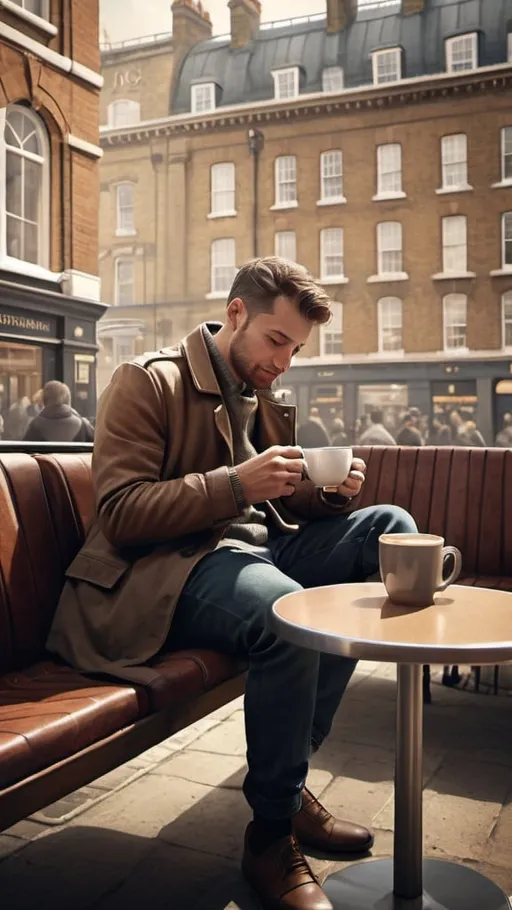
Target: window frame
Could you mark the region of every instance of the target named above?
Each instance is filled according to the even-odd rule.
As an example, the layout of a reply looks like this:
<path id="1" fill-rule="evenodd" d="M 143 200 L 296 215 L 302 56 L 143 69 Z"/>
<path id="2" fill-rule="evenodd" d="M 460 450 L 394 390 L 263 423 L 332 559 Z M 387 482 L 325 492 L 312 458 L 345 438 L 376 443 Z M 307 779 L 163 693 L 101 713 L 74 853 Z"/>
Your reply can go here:
<path id="1" fill-rule="evenodd" d="M 346 202 L 344 191 L 343 158 L 343 153 L 341 149 L 332 149 L 321 152 L 320 157 L 320 198 L 317 205 L 332 205 Z M 340 180 L 340 193 L 331 195 L 326 195 L 326 186 L 328 180 Z M 331 156 L 336 156 L 337 164 L 333 164 L 333 168 L 340 173 L 335 173 L 327 174 L 325 166 Z"/>
<path id="2" fill-rule="evenodd" d="M 502 240 L 502 261 L 501 266 L 502 270 L 509 272 L 512 271 L 512 210 L 502 213 L 501 242 Z M 507 244 L 511 244 L 511 259 L 510 263 L 507 263 L 506 258 L 507 248 Z M 506 227 L 507 219 L 510 219 L 510 231 L 511 235 L 509 239 L 506 238 Z"/>
<path id="3" fill-rule="evenodd" d="M 236 266 L 236 238 L 232 237 L 219 237 L 212 240 L 210 247 L 210 291 L 207 297 L 211 299 L 217 298 L 222 299 L 228 298 L 227 297 L 237 271 Z M 227 263 L 217 264 L 214 260 L 214 251 L 219 248 L 218 244 L 230 242 L 233 253 L 233 264 Z M 232 275 L 225 288 L 218 287 L 218 276 L 215 271 L 217 269 L 232 269 Z"/>
<path id="4" fill-rule="evenodd" d="M 26 9 L 23 5 L 24 0 L 19 1 L 17 0 L 3 0 L 3 4 L 7 10 L 9 12 L 44 32 L 51 37 L 55 37 L 58 33 L 58 29 L 50 20 L 50 0 L 41 0 L 42 8 L 40 13 L 35 13 L 30 10 Z"/>
<path id="5" fill-rule="evenodd" d="M 380 49 L 372 52 L 372 66 L 373 86 L 379 86 L 397 83 L 403 79 L 403 66 L 402 68 L 403 55 L 401 47 L 393 47 L 391 48 Z M 398 74 L 396 78 L 379 78 L 379 61 L 390 57 L 395 54 L 396 64 L 395 70 Z"/>
<path id="6" fill-rule="evenodd" d="M 468 299 L 466 294 L 456 293 L 451 293 L 443 296 L 443 348 L 444 352 L 456 353 L 464 353 L 468 351 L 467 340 L 467 332 L 468 324 L 467 319 Z M 453 303 L 457 298 L 457 302 L 464 302 L 464 313 L 465 317 L 464 328 L 464 337 L 465 345 L 450 346 L 448 343 L 447 328 L 455 329 L 462 325 L 461 323 L 454 323 L 449 326 L 447 320 L 447 309 L 449 303 Z"/>
<path id="7" fill-rule="evenodd" d="M 454 133 L 443 136 L 440 141 L 441 149 L 441 186 L 437 193 L 445 193 L 458 192 L 472 189 L 468 180 L 468 138 L 466 133 Z M 464 152 L 464 156 L 458 159 L 456 158 L 457 152 L 452 152 L 454 159 L 453 161 L 447 160 L 450 156 L 448 149 L 448 141 L 463 139 Z M 451 167 L 462 167 L 464 172 L 463 176 L 463 180 L 456 183 L 450 183 L 447 181 L 448 173 L 447 169 Z"/>
<path id="8" fill-rule="evenodd" d="M 326 94 L 332 94 L 344 91 L 344 69 L 340 66 L 336 65 L 334 66 L 324 67 L 322 71 L 322 92 Z M 326 77 L 329 72 L 331 75 L 334 73 L 341 77 L 340 80 L 341 85 L 334 88 L 326 88 Z"/>
<path id="9" fill-rule="evenodd" d="M 116 236 L 135 236 L 137 232 L 135 225 L 135 184 L 131 181 L 121 181 L 115 186 L 116 194 Z M 132 227 L 122 227 L 122 212 L 123 208 L 130 208 L 130 206 L 122 205 L 120 197 L 122 191 L 128 187 L 131 189 L 131 217 Z"/>
<path id="10" fill-rule="evenodd" d="M 404 350 L 403 343 L 403 300 L 395 296 L 388 296 L 380 298 L 377 302 L 378 347 L 378 353 L 392 356 L 394 355 L 403 354 Z M 393 326 L 392 319 L 388 319 L 388 325 L 384 325 L 384 305 L 399 303 L 400 323 L 399 327 L 401 344 L 399 348 L 394 348 L 386 347 L 384 341 L 384 329 L 393 331 L 399 326 Z"/>
<path id="11" fill-rule="evenodd" d="M 508 63 L 512 63 L 512 31 L 507 32 L 507 61 Z"/>
<path id="12" fill-rule="evenodd" d="M 300 96 L 300 74 L 298 66 L 289 66 L 287 67 L 280 67 L 272 70 L 272 75 L 274 82 L 274 99 L 282 101 L 292 100 Z M 293 76 L 293 94 L 281 94 L 280 87 L 280 77 L 284 76 L 288 77 Z"/>
<path id="13" fill-rule="evenodd" d="M 507 185 L 512 184 L 512 125 L 510 126 L 506 126 L 501 128 L 500 148 L 501 152 L 501 185 Z M 511 152 L 506 153 L 507 138 L 507 133 L 510 133 Z M 506 176 L 506 162 L 509 157 L 511 162 L 510 176 Z"/>
<path id="14" fill-rule="evenodd" d="M 50 141 L 44 122 L 32 108 L 19 104 L 12 104 L 0 110 L 0 262 L 3 268 L 36 276 L 48 276 L 50 267 L 51 201 L 50 185 L 51 181 L 51 164 Z M 9 255 L 7 251 L 7 217 L 7 149 L 13 154 L 18 155 L 25 160 L 30 160 L 41 165 L 41 175 L 38 228 L 37 235 L 38 252 L 37 263 Z M 35 129 L 42 154 L 18 151 L 15 146 L 8 146 L 5 137 L 5 128 L 9 114 L 17 111 L 28 117 Z"/>
<path id="15" fill-rule="evenodd" d="M 192 114 L 205 114 L 210 113 L 216 110 L 216 84 L 211 81 L 194 83 L 190 88 L 190 106 Z M 209 97 L 211 104 L 207 107 L 199 107 L 198 102 L 198 98 L 199 90 L 203 90 L 208 88 Z"/>
<path id="16" fill-rule="evenodd" d="M 276 231 L 274 235 L 274 251 L 276 256 L 296 262 L 297 260 L 297 239 L 295 230 L 285 230 L 283 231 Z M 293 237 L 293 243 L 292 243 L 294 254 L 293 256 L 285 255 L 279 248 L 279 242 L 278 238 L 281 238 L 285 236 L 289 239 Z"/>
<path id="17" fill-rule="evenodd" d="M 115 306 L 119 307 L 132 306 L 136 305 L 135 259 L 131 256 L 126 256 L 122 255 L 115 258 L 115 281 L 114 296 Z M 119 273 L 120 267 L 130 263 L 132 271 L 131 279 L 132 294 L 132 298 L 131 302 L 120 302 L 120 287 L 129 283 L 127 282 L 121 283 Z"/>
<path id="18" fill-rule="evenodd" d="M 442 217 L 442 274 L 447 276 L 468 275 L 468 220 L 466 215 L 449 215 Z M 456 220 L 460 224 L 464 224 L 464 242 L 452 243 L 447 243 L 448 225 L 454 225 Z M 454 268 L 447 268 L 448 262 L 448 250 L 464 246 L 464 262 L 463 266 Z"/>
<path id="19" fill-rule="evenodd" d="M 298 206 L 297 169 L 297 155 L 280 155 L 275 158 L 274 165 L 274 184 L 275 200 L 272 209 L 279 209 L 294 208 Z M 293 179 L 284 180 L 280 179 L 280 172 L 281 162 L 286 161 L 293 161 Z M 280 198 L 281 194 L 281 187 L 288 184 L 294 184 L 295 194 L 294 200 L 283 200 Z"/>
<path id="20" fill-rule="evenodd" d="M 508 352 L 512 351 L 512 289 L 502 294 L 501 300 L 502 332 L 502 349 Z M 506 333 L 507 325 L 510 325 L 510 344 L 507 345 L 506 340 Z M 510 316 L 506 317 L 506 309 L 509 304 L 510 308 Z"/>
<path id="21" fill-rule="evenodd" d="M 210 209 L 209 218 L 233 217 L 237 215 L 236 204 L 236 166 L 234 162 L 224 161 L 212 164 L 210 168 Z M 215 176 L 222 174 L 222 168 L 226 173 L 228 168 L 231 175 L 231 188 L 225 189 L 215 188 Z M 221 209 L 216 207 L 215 200 L 223 195 L 231 197 L 232 204 L 230 208 Z"/>
<path id="22" fill-rule="evenodd" d="M 332 301 L 331 304 L 332 317 L 329 323 L 320 326 L 320 356 L 343 357 L 343 338 L 344 316 L 344 306 L 342 302 L 338 301 Z M 340 329 L 332 331 L 332 327 L 334 323 L 336 314 L 338 314 L 340 319 Z M 328 350 L 331 346 L 334 347 L 338 344 L 341 350 Z M 338 341 L 330 339 L 332 338 L 336 339 L 339 335 Z"/>
<path id="23" fill-rule="evenodd" d="M 469 32 L 453 36 L 445 40 L 446 71 L 450 74 L 456 75 L 463 72 L 470 72 L 478 69 L 479 64 L 478 53 L 478 33 L 476 32 Z M 472 53 L 471 66 L 464 66 L 454 70 L 453 65 L 454 48 L 461 42 L 471 38 L 471 51 Z"/>
<path id="24" fill-rule="evenodd" d="M 135 99 L 127 98 L 118 98 L 110 102 L 107 108 L 107 124 L 109 128 L 116 129 L 128 129 L 136 125 L 141 122 L 141 107 L 140 102 Z M 129 105 L 129 109 L 133 110 L 137 109 L 138 118 L 128 123 L 115 124 L 115 112 L 121 104 Z"/>
<path id="25" fill-rule="evenodd" d="M 377 191 L 372 201 L 388 200 L 393 199 L 406 198 L 406 194 L 403 189 L 403 155 L 401 143 L 393 142 L 378 144 L 376 152 L 377 180 Z M 399 168 L 394 170 L 384 171 L 383 165 L 385 164 L 384 157 L 391 150 L 398 150 Z M 383 182 L 383 177 L 398 173 L 400 178 L 400 188 L 391 190 L 384 189 Z"/>
<path id="26" fill-rule="evenodd" d="M 401 221 L 387 221 L 379 222 L 376 227 L 377 235 L 377 275 L 382 278 L 404 274 L 403 249 L 403 227 Z M 389 247 L 384 249 L 382 244 L 384 228 L 391 226 L 399 228 L 398 232 L 400 239 L 400 247 Z M 382 267 L 384 254 L 389 253 L 396 253 L 400 251 L 400 268 L 390 271 L 385 271 Z"/>
<path id="27" fill-rule="evenodd" d="M 332 226 L 320 229 L 320 282 L 324 284 L 332 284 L 345 283 L 346 279 L 344 265 L 344 227 Z M 336 252 L 327 252 L 327 247 L 328 235 L 333 235 L 336 232 L 340 240 L 339 250 Z M 341 272 L 334 272 L 330 273 L 326 268 L 327 262 L 329 258 L 334 259 L 340 258 L 342 268 Z"/>

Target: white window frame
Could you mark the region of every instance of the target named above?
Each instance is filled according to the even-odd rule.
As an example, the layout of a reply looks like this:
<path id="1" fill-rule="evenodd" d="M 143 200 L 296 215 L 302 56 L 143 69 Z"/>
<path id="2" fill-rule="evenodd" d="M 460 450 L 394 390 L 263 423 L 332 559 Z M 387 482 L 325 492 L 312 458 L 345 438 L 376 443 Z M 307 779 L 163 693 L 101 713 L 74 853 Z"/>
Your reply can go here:
<path id="1" fill-rule="evenodd" d="M 320 183 L 321 191 L 320 198 L 316 205 L 324 206 L 328 205 L 343 204 L 347 201 L 344 195 L 343 176 L 343 152 L 337 148 L 320 153 Z M 330 183 L 335 181 L 338 183 L 339 192 L 334 193 L 330 193 Z"/>
<path id="2" fill-rule="evenodd" d="M 512 291 L 508 291 L 503 294 L 501 299 L 502 303 L 502 348 L 506 351 L 512 351 Z M 510 344 L 506 344 L 507 329 L 508 325 L 510 328 Z M 509 310 L 509 314 L 506 312 Z"/>
<path id="3" fill-rule="evenodd" d="M 281 231 L 275 233 L 274 244 L 275 255 L 281 258 L 287 259 L 293 262 L 297 262 L 297 251 L 296 232 L 291 230 Z"/>
<path id="4" fill-rule="evenodd" d="M 202 83 L 197 83 L 191 86 L 191 114 L 197 114 L 208 113 L 216 110 L 216 86 L 214 82 L 209 81 Z M 204 91 L 204 98 L 200 97 Z"/>
<path id="5" fill-rule="evenodd" d="M 381 277 L 391 280 L 395 278 L 399 279 L 404 274 L 403 269 L 403 231 L 401 222 L 395 221 L 380 222 L 377 226 L 377 247 L 378 269 L 377 274 Z M 400 258 L 397 262 L 398 268 L 390 270 L 384 268 L 386 254 L 399 254 Z M 389 235 L 393 234 L 393 237 L 385 238 L 386 228 Z"/>
<path id="6" fill-rule="evenodd" d="M 298 207 L 297 188 L 297 159 L 295 155 L 283 155 L 276 157 L 274 165 L 275 187 L 275 200 L 274 205 L 270 208 L 273 210 L 279 209 L 294 208 Z M 294 198 L 288 199 L 283 198 L 285 194 L 282 191 L 285 186 L 294 187 Z"/>
<path id="7" fill-rule="evenodd" d="M 468 181 L 468 142 L 466 133 L 444 135 L 441 139 L 441 187 L 437 190 L 437 194 L 447 194 L 473 190 Z M 452 179 L 457 168 L 460 169 L 456 180 Z"/>
<path id="8" fill-rule="evenodd" d="M 391 356 L 403 353 L 403 302 L 399 297 L 381 297 L 377 303 L 378 337 L 378 350 L 380 354 L 391 355 Z M 401 343 L 399 348 L 388 346 L 386 339 L 386 333 L 400 330 L 400 337 Z M 396 318 L 398 313 L 399 319 Z"/>
<path id="9" fill-rule="evenodd" d="M 331 301 L 331 308 L 332 316 L 329 323 L 321 325 L 320 330 L 320 356 L 343 357 L 343 303 L 336 301 Z"/>
<path id="10" fill-rule="evenodd" d="M 377 147 L 377 192 L 372 201 L 379 201 L 406 198 L 406 194 L 403 190 L 403 174 L 402 147 L 400 143 L 383 143 Z M 390 188 L 392 181 L 388 178 L 398 175 L 399 179 L 395 181 L 396 185 L 395 188 Z"/>
<path id="11" fill-rule="evenodd" d="M 334 284 L 347 283 L 348 280 L 345 276 L 344 267 L 344 230 L 340 227 L 323 228 L 320 232 L 320 281 L 324 284 Z M 333 270 L 330 260 L 341 260 L 341 270 Z"/>
<path id="12" fill-rule="evenodd" d="M 403 78 L 402 69 L 402 49 L 399 47 L 395 47 L 374 51 L 372 55 L 373 84 L 377 86 L 387 84 L 395 83 L 399 81 Z M 379 72 L 382 61 L 393 61 L 394 57 L 394 66 L 391 67 L 392 72 L 390 77 L 385 73 Z"/>
<path id="13" fill-rule="evenodd" d="M 512 211 L 502 213 L 502 270 L 508 272 L 512 271 Z M 507 263 L 507 246 L 510 245 L 510 255 L 509 253 L 510 262 Z M 506 236 L 510 233 L 510 237 Z"/>
<path id="14" fill-rule="evenodd" d="M 237 271 L 236 266 L 236 242 L 234 238 L 229 237 L 227 238 L 217 238 L 212 241 L 210 251 L 210 292 L 207 296 L 208 299 L 223 299 L 227 298 Z M 216 261 L 216 257 L 222 248 L 220 244 L 224 244 L 224 249 L 231 251 L 232 255 L 226 257 L 223 262 Z M 227 280 L 221 280 L 219 270 L 223 270 L 226 274 L 221 276 Z"/>
<path id="15" fill-rule="evenodd" d="M 236 206 L 236 170 L 234 162 L 217 162 L 210 167 L 210 204 L 211 210 L 209 216 L 210 219 L 226 217 L 233 217 L 237 215 Z M 225 185 L 221 186 L 224 179 Z"/>
<path id="16" fill-rule="evenodd" d="M 49 270 L 50 243 L 50 147 L 49 138 L 42 120 L 30 107 L 14 104 L 0 110 L 0 268 L 34 277 L 55 279 L 55 275 Z M 41 155 L 25 152 L 20 156 L 42 165 L 41 188 L 39 204 L 38 239 L 38 263 L 33 263 L 7 254 L 7 210 L 6 169 L 7 145 L 5 139 L 5 125 L 8 114 L 18 110 L 29 118 L 35 128 L 42 153 Z M 13 147 L 9 146 L 10 152 L 18 154 Z"/>
<path id="17" fill-rule="evenodd" d="M 323 68 L 322 77 L 322 91 L 327 94 L 340 92 L 344 90 L 344 69 L 340 66 L 332 66 Z"/>
<path id="18" fill-rule="evenodd" d="M 135 336 L 131 334 L 123 335 L 116 335 L 112 337 L 113 358 L 114 366 L 117 367 L 123 363 L 129 362 L 135 358 L 134 346 Z M 120 347 L 130 347 L 130 352 L 128 358 L 120 355 Z"/>
<path id="19" fill-rule="evenodd" d="M 505 186 L 512 185 L 512 126 L 510 126 L 501 128 L 501 182 L 496 186 Z M 507 161 L 510 160 L 510 173 L 507 177 Z M 507 137 L 510 144 L 510 152 L 507 151 Z"/>
<path id="20" fill-rule="evenodd" d="M 509 31 L 507 35 L 507 62 L 512 63 L 512 31 Z"/>
<path id="21" fill-rule="evenodd" d="M 140 104 L 137 100 L 128 98 L 120 98 L 113 101 L 108 105 L 107 114 L 107 123 L 109 128 L 116 129 L 129 128 L 139 123 L 141 118 L 140 113 L 141 109 Z M 130 117 L 126 123 L 116 123 L 116 111 L 119 110 L 121 105 L 126 105 L 128 111 L 133 111 L 133 117 Z"/>
<path id="22" fill-rule="evenodd" d="M 467 342 L 467 295 L 456 293 L 447 294 L 443 299 L 443 346 L 445 352 L 456 353 L 464 353 L 468 351 Z M 462 305 L 464 312 L 464 321 L 452 321 L 448 325 L 447 315 L 448 309 L 451 304 Z M 461 326 L 464 330 L 464 344 L 460 345 L 450 345 L 448 342 L 448 330 L 460 328 Z"/>
<path id="23" fill-rule="evenodd" d="M 135 262 L 134 258 L 126 256 L 120 256 L 115 259 L 115 306 L 131 306 L 135 305 L 136 298 L 135 279 Z M 131 282 L 132 294 L 132 300 L 129 302 L 121 302 L 120 297 L 120 291 L 121 285 L 119 273 L 122 266 L 130 263 L 132 270 L 132 278 Z M 130 282 L 125 281 L 122 285 L 130 285 Z"/>
<path id="24" fill-rule="evenodd" d="M 464 277 L 468 275 L 467 217 L 463 215 L 451 215 L 442 218 L 442 275 Z M 459 237 L 455 237 L 458 229 Z"/>
<path id="25" fill-rule="evenodd" d="M 50 17 L 50 0 L 41 0 L 41 13 L 34 13 L 24 7 L 25 0 L 2 0 L 2 7 L 26 22 L 36 27 L 53 37 L 58 34 L 58 29 L 49 21 Z"/>
<path id="26" fill-rule="evenodd" d="M 478 68 L 479 63 L 478 58 L 478 34 L 474 32 L 467 33 L 458 35 L 446 40 L 445 44 L 446 56 L 446 69 L 448 73 L 455 74 L 462 72 L 472 71 Z M 454 64 L 454 57 L 457 51 L 458 45 L 469 40 L 470 42 L 470 49 L 471 59 L 468 58 L 470 66 Z"/>
<path id="27" fill-rule="evenodd" d="M 274 98 L 277 100 L 290 100 L 298 97 L 300 84 L 299 73 L 299 67 L 295 66 L 275 69 L 271 72 L 274 80 Z M 282 80 L 286 80 L 286 90 L 284 91 L 285 86 L 283 85 Z"/>
<path id="28" fill-rule="evenodd" d="M 137 232 L 135 226 L 135 183 L 128 181 L 124 181 L 116 185 L 116 236 L 135 236 Z M 131 191 L 131 204 L 122 201 L 122 194 L 128 187 Z M 125 211 L 131 212 L 131 216 L 127 219 L 130 223 L 127 226 L 123 224 Z"/>

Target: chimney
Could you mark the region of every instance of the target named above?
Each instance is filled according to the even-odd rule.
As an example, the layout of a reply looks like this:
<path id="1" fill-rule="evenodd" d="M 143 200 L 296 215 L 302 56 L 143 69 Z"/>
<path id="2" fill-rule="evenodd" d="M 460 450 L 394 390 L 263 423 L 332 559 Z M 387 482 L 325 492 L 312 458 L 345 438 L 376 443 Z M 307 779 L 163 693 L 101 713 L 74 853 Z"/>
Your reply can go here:
<path id="1" fill-rule="evenodd" d="M 200 41 L 210 38 L 212 34 L 212 25 L 209 13 L 204 9 L 200 0 L 175 0 L 171 7 L 173 19 L 172 32 L 176 48 L 183 53 L 189 50 L 192 46 Z"/>
<path id="2" fill-rule="evenodd" d="M 327 0 L 327 33 L 336 33 L 344 29 L 354 21 L 357 15 L 358 0 Z"/>
<path id="3" fill-rule="evenodd" d="M 262 9 L 260 0 L 229 0 L 228 4 L 231 14 L 231 48 L 237 49 L 245 47 L 254 37 L 258 31 L 260 26 L 261 10 Z"/>
<path id="4" fill-rule="evenodd" d="M 405 16 L 421 13 L 423 12 L 425 5 L 425 0 L 402 0 L 402 15 Z"/>

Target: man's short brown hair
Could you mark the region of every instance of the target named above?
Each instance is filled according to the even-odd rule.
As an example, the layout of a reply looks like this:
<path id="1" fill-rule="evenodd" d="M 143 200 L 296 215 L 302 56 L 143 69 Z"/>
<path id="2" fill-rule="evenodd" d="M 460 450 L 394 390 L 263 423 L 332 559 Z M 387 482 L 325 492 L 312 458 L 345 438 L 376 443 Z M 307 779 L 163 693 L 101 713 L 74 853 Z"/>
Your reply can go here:
<path id="1" fill-rule="evenodd" d="M 331 317 L 330 298 L 305 267 L 290 261 L 277 257 L 265 257 L 251 260 L 240 269 L 235 279 L 228 298 L 228 304 L 236 298 L 242 299 L 251 318 L 259 313 L 269 313 L 273 311 L 275 301 L 278 297 L 283 296 L 295 302 L 303 318 L 315 324 L 326 324 Z"/>

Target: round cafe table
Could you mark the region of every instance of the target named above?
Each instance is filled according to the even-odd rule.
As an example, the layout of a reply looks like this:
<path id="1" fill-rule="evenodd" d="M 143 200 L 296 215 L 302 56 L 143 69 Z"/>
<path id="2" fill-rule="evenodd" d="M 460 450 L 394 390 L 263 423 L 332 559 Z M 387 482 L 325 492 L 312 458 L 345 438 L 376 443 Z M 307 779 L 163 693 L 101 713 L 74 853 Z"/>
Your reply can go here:
<path id="1" fill-rule="evenodd" d="M 321 587 L 292 593 L 280 598 L 273 606 L 275 627 L 282 638 L 299 646 L 346 657 L 397 663 L 397 693 L 395 783 L 395 818 L 393 859 L 370 860 L 355 864 L 327 878 L 324 889 L 336 910 L 511 910 L 512 904 L 501 888 L 473 869 L 451 862 L 423 857 L 422 810 L 422 735 L 423 723 L 422 664 L 493 665 L 512 660 L 512 594 L 504 591 L 454 585 L 435 597 L 435 604 L 424 608 L 403 608 L 391 604 L 381 583 L 363 583 Z"/>

